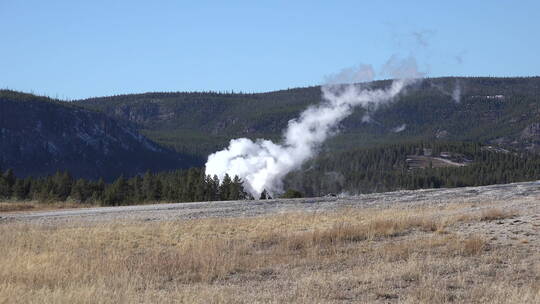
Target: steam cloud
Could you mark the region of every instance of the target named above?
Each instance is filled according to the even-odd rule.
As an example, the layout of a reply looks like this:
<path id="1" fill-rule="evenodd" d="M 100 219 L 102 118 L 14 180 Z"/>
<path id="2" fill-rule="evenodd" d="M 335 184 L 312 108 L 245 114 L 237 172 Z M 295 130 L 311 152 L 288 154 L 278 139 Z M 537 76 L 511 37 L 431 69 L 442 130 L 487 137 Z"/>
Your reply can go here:
<path id="1" fill-rule="evenodd" d="M 431 86 L 435 88 L 442 93 L 452 98 L 453 101 L 459 104 L 461 101 L 462 90 L 461 86 L 461 82 L 457 79 L 456 79 L 453 90 L 451 92 L 444 88 L 443 86 L 434 84 L 435 83 L 430 83 Z"/>
<path id="2" fill-rule="evenodd" d="M 404 124 L 400 125 L 396 127 L 391 130 L 392 132 L 397 133 L 401 132 L 405 130 L 407 126 L 407 124 Z"/>
<path id="3" fill-rule="evenodd" d="M 391 102 L 405 87 L 421 77 L 414 58 L 408 58 L 402 61 L 393 56 L 383 67 L 382 74 L 391 76 L 396 78 L 389 87 L 377 89 L 370 89 L 365 86 L 346 83 L 348 79 L 354 82 L 374 80 L 375 72 L 371 65 L 362 65 L 354 69 L 346 69 L 341 72 L 326 79 L 329 84 L 321 87 L 323 100 L 321 104 L 309 107 L 301 113 L 298 118 L 290 120 L 283 136 L 282 143 L 276 144 L 269 140 L 259 139 L 255 141 L 245 138 L 234 139 L 230 141 L 228 148 L 210 155 L 206 164 L 206 175 L 216 175 L 221 179 L 227 174 L 242 178 L 245 188 L 256 199 L 264 189 L 273 195 L 283 191 L 282 181 L 285 175 L 293 170 L 297 169 L 306 161 L 315 155 L 317 149 L 329 137 L 334 133 L 336 127 L 341 121 L 352 113 L 354 107 L 360 106 L 367 110 L 367 115 L 377 110 L 380 106 Z"/>
<path id="4" fill-rule="evenodd" d="M 461 86 L 459 81 L 457 79 L 455 85 L 455 86 L 452 92 L 452 98 L 456 103 L 460 103 L 461 101 Z"/>

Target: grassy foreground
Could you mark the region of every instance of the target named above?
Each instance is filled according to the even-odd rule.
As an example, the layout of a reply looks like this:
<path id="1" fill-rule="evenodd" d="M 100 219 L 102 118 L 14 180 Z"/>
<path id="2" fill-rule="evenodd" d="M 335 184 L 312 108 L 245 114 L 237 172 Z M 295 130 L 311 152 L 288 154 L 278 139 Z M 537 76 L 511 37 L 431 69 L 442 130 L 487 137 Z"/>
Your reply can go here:
<path id="1" fill-rule="evenodd" d="M 72 223 L 58 226 L 14 223 L 0 223 L 0 303 L 281 303 L 286 302 L 309 303 L 375 302 L 426 303 L 536 303 L 540 302 L 540 252 L 525 241 L 510 245 L 499 244 L 483 234 L 471 233 L 461 228 L 484 222 L 496 221 L 513 217 L 514 213 L 499 209 L 492 209 L 465 214 L 459 211 L 462 205 L 447 205 L 442 212 L 441 208 L 389 209 L 352 209 L 321 213 L 292 213 L 254 218 L 206 219 L 172 222 L 131 222 L 79 225 Z"/>

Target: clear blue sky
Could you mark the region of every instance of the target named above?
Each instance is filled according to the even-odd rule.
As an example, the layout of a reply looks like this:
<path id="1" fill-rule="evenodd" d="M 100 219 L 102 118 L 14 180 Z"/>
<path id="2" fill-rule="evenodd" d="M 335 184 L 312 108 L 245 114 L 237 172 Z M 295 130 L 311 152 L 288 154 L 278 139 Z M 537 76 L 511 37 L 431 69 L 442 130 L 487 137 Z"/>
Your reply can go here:
<path id="1" fill-rule="evenodd" d="M 422 69 L 430 76 L 464 75 L 487 76 L 527 76 L 540 74 L 540 1 L 270 1 L 154 1 L 0 0 L 0 87 L 66 98 L 73 98 L 153 91 L 224 90 L 255 92 L 320 84 L 326 75 L 364 62 L 379 67 L 393 54 L 416 57 Z"/>

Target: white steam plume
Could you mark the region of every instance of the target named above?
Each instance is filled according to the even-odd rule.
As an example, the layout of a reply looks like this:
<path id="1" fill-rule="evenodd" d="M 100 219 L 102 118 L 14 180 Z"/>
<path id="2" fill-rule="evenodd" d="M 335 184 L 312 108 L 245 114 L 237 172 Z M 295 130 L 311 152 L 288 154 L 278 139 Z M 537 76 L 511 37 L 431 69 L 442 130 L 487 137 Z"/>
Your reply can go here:
<path id="1" fill-rule="evenodd" d="M 388 87 L 379 89 L 368 89 L 352 84 L 338 85 L 334 84 L 321 87 L 323 99 L 321 104 L 309 107 L 296 119 L 290 120 L 287 128 L 284 132 L 282 143 L 276 144 L 269 140 L 259 139 L 255 141 L 246 138 L 232 139 L 228 148 L 210 155 L 206 164 L 206 175 L 217 175 L 221 180 L 226 173 L 232 176 L 237 176 L 243 179 L 245 187 L 256 199 L 264 189 L 273 195 L 282 192 L 282 180 L 286 174 L 298 168 L 315 154 L 318 147 L 332 134 L 339 122 L 351 114 L 355 106 L 362 106 L 372 112 L 382 105 L 390 102 L 409 84 L 422 75 L 417 72 L 415 60 L 409 59 L 398 63 L 394 57 L 384 68 L 386 72 L 400 77 Z M 360 80 L 356 76 L 360 74 L 373 78 L 374 74 L 373 69 L 369 66 L 364 65 L 359 68 L 357 73 L 347 70 L 335 76 L 335 80 L 343 81 L 343 74 L 355 75 L 354 81 Z M 329 80 L 330 84 L 336 81 Z"/>
<path id="2" fill-rule="evenodd" d="M 457 79 L 455 85 L 455 86 L 452 92 L 452 98 L 456 103 L 460 103 L 461 101 L 461 86 L 459 81 Z"/>
<path id="3" fill-rule="evenodd" d="M 400 125 L 390 130 L 393 131 L 391 132 L 397 133 L 401 132 L 405 130 L 407 126 L 407 124 L 404 124 Z"/>
<path id="4" fill-rule="evenodd" d="M 454 102 L 459 103 L 461 102 L 462 89 L 461 88 L 461 82 L 457 78 L 454 85 L 454 89 L 451 92 L 446 89 L 441 85 L 436 84 L 430 81 L 430 85 L 445 95 L 450 96 Z"/>

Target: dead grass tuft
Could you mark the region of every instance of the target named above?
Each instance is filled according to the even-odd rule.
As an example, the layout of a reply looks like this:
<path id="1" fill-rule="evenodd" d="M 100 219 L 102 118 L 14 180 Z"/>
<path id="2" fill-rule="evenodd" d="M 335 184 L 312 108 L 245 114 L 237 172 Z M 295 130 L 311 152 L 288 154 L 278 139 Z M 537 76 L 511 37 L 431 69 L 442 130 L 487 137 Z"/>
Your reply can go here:
<path id="1" fill-rule="evenodd" d="M 35 201 L 30 201 L 18 202 L 0 202 L 0 212 L 13 212 L 35 210 L 35 211 L 44 210 L 51 210 L 71 208 L 84 208 L 93 207 L 93 205 L 77 203 L 75 202 L 61 202 L 43 203 L 39 203 Z"/>
<path id="2" fill-rule="evenodd" d="M 31 203 L 21 202 L 0 202 L 0 212 L 6 212 L 21 211 L 33 209 L 35 208 L 35 205 Z"/>
<path id="3" fill-rule="evenodd" d="M 483 221 L 487 221 L 500 220 L 514 217 L 518 214 L 515 211 L 511 210 L 504 210 L 499 208 L 495 208 L 493 209 L 489 209 L 482 212 L 480 216 L 480 220 Z"/>
<path id="4" fill-rule="evenodd" d="M 486 249 L 487 243 L 485 239 L 479 236 L 475 235 L 476 236 L 471 236 L 471 237 L 464 240 L 460 251 L 464 254 L 469 256 L 478 255 L 480 254 Z"/>

